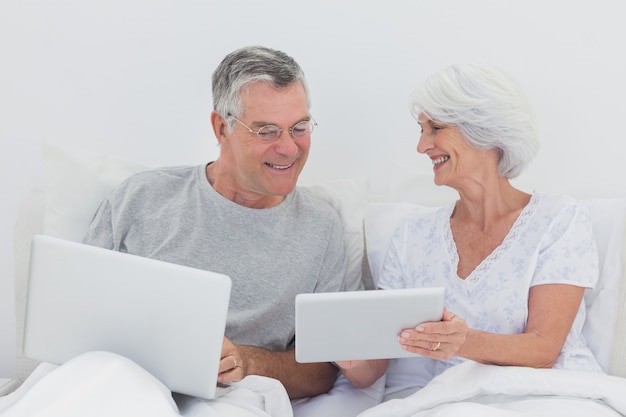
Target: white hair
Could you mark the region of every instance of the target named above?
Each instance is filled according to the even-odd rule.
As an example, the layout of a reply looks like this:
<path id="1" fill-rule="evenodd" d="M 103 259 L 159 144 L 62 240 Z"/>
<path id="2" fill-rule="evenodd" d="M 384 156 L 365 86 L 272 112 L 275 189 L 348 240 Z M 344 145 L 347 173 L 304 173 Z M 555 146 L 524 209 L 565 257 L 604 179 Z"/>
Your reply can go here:
<path id="1" fill-rule="evenodd" d="M 416 119 L 420 113 L 424 113 L 431 120 L 458 127 L 461 133 L 470 144 L 479 149 L 489 150 L 496 149 L 500 152 L 498 171 L 500 176 L 508 179 L 518 177 L 538 152 L 539 146 L 538 135 L 533 113 L 526 95 L 512 80 L 496 69 L 478 64 L 458 64 L 450 67 L 433 75 L 420 85 L 412 94 L 410 104 L 410 112 Z"/>

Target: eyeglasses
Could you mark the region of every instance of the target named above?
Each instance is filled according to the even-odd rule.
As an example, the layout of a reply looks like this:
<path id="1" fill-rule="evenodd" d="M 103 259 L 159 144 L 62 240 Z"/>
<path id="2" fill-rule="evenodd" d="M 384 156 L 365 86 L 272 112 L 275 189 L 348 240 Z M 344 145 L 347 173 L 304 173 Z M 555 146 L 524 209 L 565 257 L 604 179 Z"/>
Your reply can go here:
<path id="1" fill-rule="evenodd" d="M 314 128 L 317 124 L 313 119 L 301 121 L 289 128 L 281 129 L 277 126 L 273 125 L 267 125 L 260 128 L 256 131 L 253 130 L 241 121 L 228 113 L 228 117 L 231 117 L 245 127 L 251 134 L 255 134 L 260 141 L 267 143 L 275 141 L 279 138 L 283 131 L 287 130 L 294 139 L 305 139 L 309 138 Z"/>

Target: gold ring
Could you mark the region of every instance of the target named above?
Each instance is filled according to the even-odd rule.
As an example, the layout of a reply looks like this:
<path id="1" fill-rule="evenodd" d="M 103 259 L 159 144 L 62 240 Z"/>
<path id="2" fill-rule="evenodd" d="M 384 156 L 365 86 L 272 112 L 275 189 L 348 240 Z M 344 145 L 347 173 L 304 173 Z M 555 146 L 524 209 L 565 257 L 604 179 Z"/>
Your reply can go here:
<path id="1" fill-rule="evenodd" d="M 437 351 L 440 347 L 441 343 L 442 342 L 438 341 L 434 348 L 433 347 L 432 351 Z"/>

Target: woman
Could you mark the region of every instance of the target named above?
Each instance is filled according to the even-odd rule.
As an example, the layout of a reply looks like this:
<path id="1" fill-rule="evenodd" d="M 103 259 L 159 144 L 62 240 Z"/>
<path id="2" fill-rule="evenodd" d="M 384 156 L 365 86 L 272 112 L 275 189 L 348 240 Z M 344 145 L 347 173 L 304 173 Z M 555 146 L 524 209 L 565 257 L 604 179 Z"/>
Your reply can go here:
<path id="1" fill-rule="evenodd" d="M 584 290 L 594 286 L 598 278 L 598 259 L 588 211 L 571 198 L 562 195 L 524 192 L 511 185 L 510 180 L 520 174 L 537 152 L 538 142 L 534 121 L 524 95 L 509 79 L 496 70 L 481 65 L 456 65 L 436 74 L 419 87 L 412 97 L 411 110 L 422 130 L 417 150 L 432 159 L 435 184 L 451 187 L 460 194 L 457 201 L 425 217 L 405 220 L 396 230 L 384 262 L 378 286 L 382 289 L 446 286 L 446 311 L 442 322 L 426 323 L 402 332 L 398 340 L 404 349 L 417 353 L 422 357 L 384 361 L 356 361 L 340 363 L 346 377 L 357 386 L 366 386 L 387 370 L 386 399 L 404 397 L 418 390 L 447 368 L 468 359 L 480 363 L 601 372 L 581 333 L 585 317 Z"/>

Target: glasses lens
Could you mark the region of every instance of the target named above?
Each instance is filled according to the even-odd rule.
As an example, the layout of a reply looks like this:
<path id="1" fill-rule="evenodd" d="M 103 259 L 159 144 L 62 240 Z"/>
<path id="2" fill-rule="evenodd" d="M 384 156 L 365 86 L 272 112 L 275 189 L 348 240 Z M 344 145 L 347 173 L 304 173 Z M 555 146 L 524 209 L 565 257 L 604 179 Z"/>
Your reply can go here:
<path id="1" fill-rule="evenodd" d="M 272 125 L 268 125 L 260 128 L 257 133 L 258 138 L 262 141 L 267 142 L 276 140 L 280 134 L 280 129 L 276 126 Z"/>
<path id="2" fill-rule="evenodd" d="M 312 129 L 312 123 L 309 121 L 303 121 L 298 123 L 292 128 L 292 132 L 291 132 L 294 138 L 302 139 L 306 138 L 311 135 Z"/>

